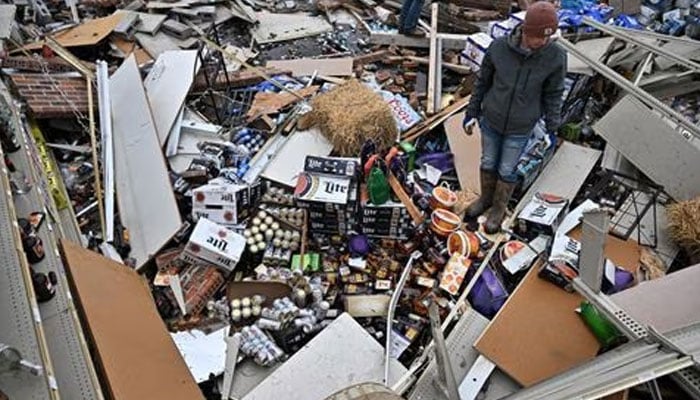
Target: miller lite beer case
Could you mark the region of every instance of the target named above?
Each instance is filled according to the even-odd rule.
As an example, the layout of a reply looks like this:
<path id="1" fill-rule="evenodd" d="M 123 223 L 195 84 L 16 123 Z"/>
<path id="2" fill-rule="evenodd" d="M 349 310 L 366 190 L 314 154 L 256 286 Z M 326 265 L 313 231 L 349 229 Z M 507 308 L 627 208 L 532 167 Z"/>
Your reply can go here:
<path id="1" fill-rule="evenodd" d="M 180 257 L 183 261 L 197 265 L 213 265 L 227 273 L 233 271 L 241 257 L 245 247 L 245 238 L 221 225 L 213 222 L 205 218 L 200 218 L 195 227 L 185 248 Z"/>
<path id="2" fill-rule="evenodd" d="M 297 201 L 340 204 L 347 204 L 349 197 L 352 179 L 348 177 L 334 176 L 315 174 L 306 172 L 302 172 L 298 178 L 294 194 Z"/>
<path id="3" fill-rule="evenodd" d="M 250 210 L 259 197 L 259 185 L 251 187 L 229 183 L 211 183 L 192 190 L 192 213 L 195 220 L 202 218 L 206 218 L 213 222 L 226 226 L 234 226 L 249 216 Z"/>

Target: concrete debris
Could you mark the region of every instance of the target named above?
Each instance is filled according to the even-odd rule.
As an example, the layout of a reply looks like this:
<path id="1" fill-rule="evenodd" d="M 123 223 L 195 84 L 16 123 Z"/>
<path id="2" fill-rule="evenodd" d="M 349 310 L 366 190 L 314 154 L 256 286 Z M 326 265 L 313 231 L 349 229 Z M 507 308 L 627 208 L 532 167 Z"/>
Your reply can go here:
<path id="1" fill-rule="evenodd" d="M 42 367 L 49 379 L 0 375 L 0 398 L 81 397 L 73 391 L 85 384 L 96 399 L 126 393 L 155 400 L 176 398 L 305 399 L 344 398 L 344 390 L 371 392 L 378 387 L 409 399 L 447 399 L 441 388 L 458 386 L 462 400 L 551 393 L 564 382 L 598 382 L 559 375 L 587 361 L 593 363 L 636 345 L 652 346 L 659 334 L 624 330 L 610 300 L 644 324 L 661 329 L 665 352 L 683 348 L 700 322 L 691 294 L 698 261 L 697 205 L 700 192 L 700 99 L 693 75 L 700 46 L 688 37 L 700 37 L 700 3 L 644 1 L 642 5 L 565 2 L 554 7 L 523 1 L 450 0 L 437 3 L 385 0 L 102 0 L 54 2 L 16 0 L 0 6 L 0 143 L 2 152 L 0 217 L 11 232 L 0 244 L 25 250 L 0 253 L 0 292 L 21 297 L 0 302 L 0 315 L 24 324 L 0 324 L 2 342 L 25 335 L 36 348 L 18 348 L 23 356 Z M 559 24 L 546 27 L 552 41 L 530 52 L 568 52 L 560 73 L 541 75 L 538 58 L 523 56 L 531 35 L 522 35 L 527 8 L 557 13 Z M 672 371 L 691 357 L 667 354 L 677 362 L 642 374 L 629 358 L 614 371 L 619 397 L 661 371 Z M 65 331 L 67 320 L 47 319 L 45 305 L 76 310 L 75 331 Z M 490 165 L 489 152 L 517 141 L 518 151 Z M 142 355 L 149 355 L 148 373 L 124 374 Z M 519 124 L 528 137 L 507 136 L 504 146 L 490 144 Z M 669 381 L 657 381 L 665 393 L 680 391 Z M 581 383 L 579 397 L 598 397 Z M 29 305 L 36 296 L 43 319 Z M 53 364 L 61 381 L 51 386 Z M 70 359 L 56 342 L 70 345 Z M 153 388 L 174 381 L 163 393 Z"/>

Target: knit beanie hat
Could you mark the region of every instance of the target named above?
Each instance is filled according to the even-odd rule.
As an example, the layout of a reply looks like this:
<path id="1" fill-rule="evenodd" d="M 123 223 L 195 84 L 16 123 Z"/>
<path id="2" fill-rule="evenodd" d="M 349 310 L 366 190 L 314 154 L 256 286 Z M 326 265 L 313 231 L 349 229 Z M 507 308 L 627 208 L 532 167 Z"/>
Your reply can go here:
<path id="1" fill-rule="evenodd" d="M 532 37 L 546 37 L 555 33 L 558 27 L 558 17 L 555 7 L 549 1 L 538 1 L 528 6 L 522 28 L 525 34 Z"/>

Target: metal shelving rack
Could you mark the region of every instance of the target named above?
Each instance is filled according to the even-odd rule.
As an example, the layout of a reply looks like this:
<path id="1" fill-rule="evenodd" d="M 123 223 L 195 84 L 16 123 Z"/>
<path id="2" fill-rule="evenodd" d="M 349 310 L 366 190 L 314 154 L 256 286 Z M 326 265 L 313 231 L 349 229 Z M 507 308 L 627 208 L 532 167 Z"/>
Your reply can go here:
<path id="1" fill-rule="evenodd" d="M 25 359 L 43 367 L 43 376 L 37 377 L 21 372 L 0 374 L 0 390 L 11 398 L 34 400 L 59 398 L 58 393 L 55 389 L 55 380 L 44 332 L 32 286 L 29 268 L 24 257 L 14 209 L 8 176 L 8 172 L 3 163 L 0 172 L 0 224 L 4 228 L 0 230 L 0 341 L 18 350 Z M 0 160 L 4 154 L 0 149 Z"/>
<path id="2" fill-rule="evenodd" d="M 59 253 L 57 240 L 60 230 L 54 223 L 61 223 L 56 207 L 46 189 L 48 185 L 43 170 L 32 161 L 37 159 L 36 146 L 28 132 L 24 121 L 16 107 L 13 107 L 16 140 L 23 148 L 9 157 L 19 170 L 24 171 L 32 183 L 32 187 L 29 192 L 15 197 L 15 209 L 20 216 L 37 211 L 45 211 L 47 218 L 38 234 L 42 240 L 46 255 L 45 259 L 32 266 L 36 271 L 46 273 L 54 271 L 58 278 L 56 296 L 51 300 L 35 307 L 35 318 L 41 321 L 46 333 L 46 342 L 50 358 L 55 366 L 54 386 L 57 386 L 60 397 L 73 400 L 96 400 L 103 399 L 103 395 L 80 323 L 68 284 L 64 267 Z M 2 95 L 8 96 L 6 89 L 2 91 Z M 10 97 L 7 104 L 13 104 Z"/>

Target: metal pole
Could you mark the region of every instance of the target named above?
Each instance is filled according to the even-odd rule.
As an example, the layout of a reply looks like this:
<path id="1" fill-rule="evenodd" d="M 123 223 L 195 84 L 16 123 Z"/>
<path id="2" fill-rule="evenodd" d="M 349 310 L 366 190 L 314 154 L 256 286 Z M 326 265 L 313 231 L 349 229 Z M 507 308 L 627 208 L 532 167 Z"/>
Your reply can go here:
<path id="1" fill-rule="evenodd" d="M 626 32 L 615 30 L 606 25 L 592 19 L 584 17 L 583 22 L 588 25 L 612 36 L 634 44 L 656 54 L 664 56 L 673 60 L 691 69 L 698 71 L 700 71 L 700 64 L 692 61 L 687 58 L 680 56 L 669 51 L 660 46 L 652 45 L 633 36 Z"/>
<path id="2" fill-rule="evenodd" d="M 435 346 L 436 361 L 440 379 L 440 385 L 444 385 L 443 390 L 449 400 L 460 400 L 460 396 L 459 392 L 445 342 L 444 336 L 440 326 L 440 318 L 437 304 L 433 299 L 429 306 L 429 314 L 431 329 Z"/>
<path id="3" fill-rule="evenodd" d="M 97 63 L 97 72 L 98 94 L 100 101 L 100 128 L 102 136 L 102 157 L 104 178 L 105 226 L 106 230 L 104 238 L 105 242 L 113 242 L 114 238 L 114 160 L 112 134 L 111 101 L 110 102 L 108 68 L 107 63 L 100 59 Z"/>
<path id="4" fill-rule="evenodd" d="M 667 117 L 676 121 L 694 136 L 700 139 L 700 128 L 685 119 L 685 117 L 645 91 L 637 87 L 631 82 L 620 75 L 612 69 L 596 60 L 594 60 L 578 49 L 570 42 L 565 39 L 561 38 L 556 41 L 568 51 L 584 62 L 599 73 L 616 84 L 639 100 L 664 114 Z"/>
<path id="5" fill-rule="evenodd" d="M 398 300 L 412 269 L 413 262 L 422 256 L 421 251 L 414 251 L 411 255 L 405 266 L 401 276 L 395 288 L 389 303 L 386 328 L 385 366 L 384 381 L 385 385 L 389 385 L 390 358 L 392 328 L 394 313 Z"/>

